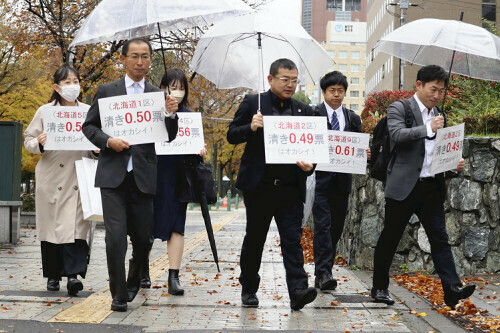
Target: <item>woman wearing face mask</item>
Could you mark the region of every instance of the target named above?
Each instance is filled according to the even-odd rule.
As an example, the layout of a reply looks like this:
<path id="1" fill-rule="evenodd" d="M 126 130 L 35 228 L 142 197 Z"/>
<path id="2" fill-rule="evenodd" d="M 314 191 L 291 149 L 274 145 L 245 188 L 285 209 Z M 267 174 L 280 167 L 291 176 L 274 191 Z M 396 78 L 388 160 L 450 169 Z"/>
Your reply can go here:
<path id="1" fill-rule="evenodd" d="M 184 244 L 184 237 L 187 203 L 179 200 L 181 192 L 186 191 L 189 186 L 186 179 L 185 171 L 185 164 L 203 162 L 202 156 L 207 154 L 207 149 L 202 149 L 199 155 L 158 155 L 157 191 L 153 202 L 154 212 L 154 219 L 153 236 L 167 242 L 167 250 L 169 262 L 168 293 L 172 295 L 183 295 L 184 291 L 179 283 L 179 271 Z M 179 104 L 178 112 L 192 112 L 188 107 L 188 80 L 181 69 L 169 69 L 163 76 L 160 87 L 177 100 Z M 148 287 L 149 277 L 149 263 L 144 271 L 144 275 L 141 281 L 141 287 Z"/>
<path id="2" fill-rule="evenodd" d="M 41 246 L 43 276 L 47 278 L 47 290 L 56 291 L 60 290 L 59 282 L 62 277 L 67 277 L 67 289 L 69 295 L 74 296 L 83 288 L 82 282 L 76 278 L 78 274 L 84 279 L 87 269 L 88 245 L 86 241 L 89 227 L 88 222 L 84 221 L 79 194 L 74 161 L 93 156 L 90 151 L 68 151 L 44 150 L 47 135 L 43 127 L 43 109 L 50 106 L 57 106 L 68 107 L 86 105 L 77 101 L 80 91 L 78 71 L 68 66 L 62 66 L 55 71 L 54 78 L 53 93 L 48 104 L 40 107 L 24 133 L 25 138 L 24 145 L 29 152 L 42 155 L 36 167 L 35 173 L 36 185 L 36 226 Z"/>

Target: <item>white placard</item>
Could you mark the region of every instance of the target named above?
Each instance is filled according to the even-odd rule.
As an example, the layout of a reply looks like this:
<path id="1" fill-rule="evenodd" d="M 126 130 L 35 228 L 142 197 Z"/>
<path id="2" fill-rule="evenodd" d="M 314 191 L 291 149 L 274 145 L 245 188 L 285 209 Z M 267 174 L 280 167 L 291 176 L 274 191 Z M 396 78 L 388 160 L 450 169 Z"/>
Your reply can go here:
<path id="1" fill-rule="evenodd" d="M 180 112 L 176 114 L 179 116 L 178 125 L 179 126 L 176 138 L 172 142 L 164 141 L 155 143 L 156 155 L 174 155 L 195 154 L 199 154 L 204 147 L 204 142 L 203 127 L 201 113 L 197 112 Z"/>
<path id="2" fill-rule="evenodd" d="M 458 163 L 462 157 L 464 134 L 464 123 L 461 124 L 444 128 L 438 130 L 436 134 L 436 139 L 431 168 L 431 174 L 436 174 L 451 170 L 456 169 Z"/>
<path id="3" fill-rule="evenodd" d="M 328 130 L 329 154 L 329 163 L 319 163 L 315 170 L 322 171 L 356 174 L 366 174 L 367 159 L 366 150 L 369 145 L 369 134 L 353 132 Z"/>
<path id="4" fill-rule="evenodd" d="M 168 141 L 168 133 L 165 127 L 164 118 L 162 111 L 165 107 L 165 99 L 164 92 L 149 92 L 151 93 L 124 95 L 98 99 L 100 114 L 101 124 L 103 132 L 114 138 L 120 138 L 126 141 L 130 144 L 138 144 Z"/>
<path id="5" fill-rule="evenodd" d="M 44 131 L 47 133 L 47 138 L 44 146 L 44 150 L 93 150 L 97 149 L 84 135 L 82 131 L 82 126 L 85 120 L 89 107 L 88 105 L 84 106 L 52 106 L 46 107 L 42 110 L 43 124 Z"/>
<path id="6" fill-rule="evenodd" d="M 263 126 L 266 164 L 294 164 L 298 161 L 303 161 L 311 163 L 328 163 L 327 125 L 323 117 L 291 116 L 263 116 Z"/>

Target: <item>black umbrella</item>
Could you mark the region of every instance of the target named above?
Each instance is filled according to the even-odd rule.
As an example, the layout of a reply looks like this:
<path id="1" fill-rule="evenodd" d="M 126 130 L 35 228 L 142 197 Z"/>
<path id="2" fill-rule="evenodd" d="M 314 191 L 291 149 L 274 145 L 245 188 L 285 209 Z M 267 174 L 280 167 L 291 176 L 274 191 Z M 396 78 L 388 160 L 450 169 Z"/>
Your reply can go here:
<path id="1" fill-rule="evenodd" d="M 206 196 L 204 192 L 200 192 L 202 193 L 199 193 L 199 201 L 201 210 L 205 225 L 208 237 L 214 260 L 217 266 L 218 272 L 220 272 L 217 250 L 215 242 L 214 234 L 211 222 L 211 218 L 209 213 L 207 201 Z"/>

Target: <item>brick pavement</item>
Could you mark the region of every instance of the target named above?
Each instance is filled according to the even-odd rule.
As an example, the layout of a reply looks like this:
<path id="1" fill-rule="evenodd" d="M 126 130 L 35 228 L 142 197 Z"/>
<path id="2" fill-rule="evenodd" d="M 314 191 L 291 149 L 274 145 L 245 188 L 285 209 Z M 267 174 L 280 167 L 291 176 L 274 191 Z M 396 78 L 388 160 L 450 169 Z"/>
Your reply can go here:
<path id="1" fill-rule="evenodd" d="M 409 314 L 409 308 L 402 302 L 397 302 L 393 307 L 372 303 L 368 295 L 367 274 L 335 266 L 334 274 L 339 280 L 338 289 L 330 293 L 320 293 L 317 299 L 300 311 L 290 310 L 277 229 L 273 224 L 268 235 L 261 268 L 261 287 L 258 293 L 260 304 L 259 308 L 246 308 L 241 306 L 240 298 L 241 288 L 238 283 L 239 267 L 239 255 L 245 228 L 245 213 L 241 210 L 237 212 L 215 211 L 211 213 L 213 223 L 224 220 L 226 224 L 216 235 L 221 271 L 218 275 L 206 238 L 191 247 L 187 256 L 183 259 L 180 278 L 186 296 L 172 296 L 166 293 L 167 272 L 159 274 L 159 278 L 153 281 L 153 288 L 141 290 L 135 300 L 129 304 L 129 310 L 123 313 L 117 312 L 105 314 L 100 320 L 101 325 L 131 325 L 145 332 L 217 330 L 238 330 L 341 331 L 428 332 L 437 329 L 435 325 L 445 327 L 444 331 L 458 332 L 462 330 L 442 315 L 436 324 L 430 324 L 423 319 Z M 33 229 L 22 229 L 22 244 L 8 248 L 0 249 L 0 324 L 3 319 L 34 322 L 53 322 L 56 315 L 79 304 L 108 286 L 104 246 L 104 230 L 97 228 L 95 235 L 92 256 L 83 290 L 78 297 L 70 297 L 66 295 L 65 280 L 61 284 L 61 292 L 46 292 L 46 280 L 42 278 L 39 242 Z M 186 243 L 205 232 L 200 211 L 189 211 L 186 229 Z M 152 262 L 165 256 L 166 244 L 156 240 L 151 255 Z M 306 270 L 310 276 L 309 283 L 313 283 L 313 264 L 306 264 Z M 103 302 L 108 308 L 111 300 L 109 295 Z M 89 309 L 97 304 L 89 304 Z"/>

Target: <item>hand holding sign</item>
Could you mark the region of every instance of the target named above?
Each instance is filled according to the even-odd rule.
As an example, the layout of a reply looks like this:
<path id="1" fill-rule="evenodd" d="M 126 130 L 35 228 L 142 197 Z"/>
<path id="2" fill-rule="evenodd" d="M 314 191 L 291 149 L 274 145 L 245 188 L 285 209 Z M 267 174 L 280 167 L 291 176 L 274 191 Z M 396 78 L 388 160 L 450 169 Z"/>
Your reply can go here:
<path id="1" fill-rule="evenodd" d="M 119 138 L 110 138 L 108 141 L 108 146 L 117 152 L 121 152 L 122 150 L 127 149 L 130 147 L 130 144 L 124 140 L 123 140 Z"/>

